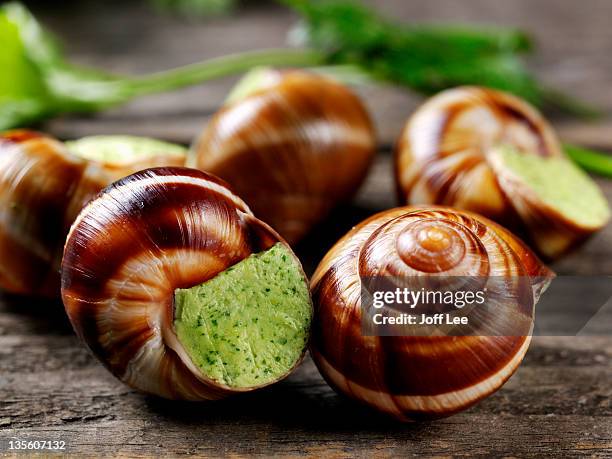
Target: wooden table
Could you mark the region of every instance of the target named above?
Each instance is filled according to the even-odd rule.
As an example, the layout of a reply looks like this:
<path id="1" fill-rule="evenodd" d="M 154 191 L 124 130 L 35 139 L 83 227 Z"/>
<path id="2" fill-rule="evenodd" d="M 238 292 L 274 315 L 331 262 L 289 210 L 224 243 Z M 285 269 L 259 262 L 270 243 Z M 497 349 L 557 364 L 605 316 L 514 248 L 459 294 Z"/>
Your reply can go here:
<path id="1" fill-rule="evenodd" d="M 346 401 L 328 388 L 309 359 L 287 380 L 267 390 L 222 402 L 206 404 L 170 402 L 139 394 L 116 381 L 77 341 L 59 304 L 3 296 L 0 303 L 0 453 L 6 453 L 9 439 L 65 440 L 68 453 L 143 456 L 169 454 L 237 455 L 392 456 L 400 455 L 589 456 L 612 456 L 612 314 L 604 315 L 598 324 L 599 336 L 536 337 L 520 369 L 502 390 L 468 411 L 440 421 L 403 426 Z M 70 55 L 80 63 L 99 66 L 117 72 L 134 73 L 157 70 L 231 52 L 283 45 L 293 15 L 272 5 L 252 3 L 237 16 L 201 23 L 154 15 L 135 2 L 88 2 L 70 2 L 66 9 L 40 3 L 36 11 L 65 41 Z M 521 26 L 533 32 L 542 50 L 530 63 L 543 79 L 606 110 L 609 116 L 593 124 L 569 119 L 553 119 L 563 139 L 612 150 L 612 30 L 609 26 L 612 4 L 607 0 L 590 0 L 587 4 L 570 0 L 515 0 L 506 2 L 438 0 L 425 2 L 375 1 L 384 11 L 407 20 L 439 20 L 480 21 Z M 172 93 L 146 98 L 96 117 L 55 119 L 43 128 L 63 138 L 99 133 L 126 133 L 147 135 L 188 143 L 223 99 L 234 80 L 229 79 Z M 366 88 L 360 90 L 379 124 L 381 152 L 365 185 L 353 203 L 342 208 L 296 249 L 310 271 L 338 236 L 367 215 L 394 205 L 389 150 L 403 123 L 421 99 L 393 88 Z M 578 251 L 553 266 L 561 274 L 612 275 L 612 225 Z M 600 180 L 608 197 L 612 201 L 612 182 Z"/>

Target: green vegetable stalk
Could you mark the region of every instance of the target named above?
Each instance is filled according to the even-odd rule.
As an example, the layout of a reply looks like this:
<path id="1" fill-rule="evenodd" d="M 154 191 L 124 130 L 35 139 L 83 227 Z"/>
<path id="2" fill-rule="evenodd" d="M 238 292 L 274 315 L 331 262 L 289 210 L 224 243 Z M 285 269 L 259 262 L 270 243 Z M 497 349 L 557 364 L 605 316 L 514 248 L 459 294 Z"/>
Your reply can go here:
<path id="1" fill-rule="evenodd" d="M 612 178 L 612 154 L 608 154 L 572 145 L 565 144 L 563 147 L 566 153 L 578 166 L 587 171 L 606 177 Z"/>
<path id="2" fill-rule="evenodd" d="M 0 41 L 4 49 L 0 56 L 0 68 L 10 70 L 0 73 L 0 130 L 27 125 L 64 113 L 81 113 L 94 112 L 126 102 L 138 96 L 175 89 L 230 75 L 242 73 L 254 67 L 265 65 L 294 67 L 318 65 L 324 62 L 324 57 L 318 51 L 284 49 L 259 51 L 230 55 L 175 69 L 139 77 L 123 77 L 74 66 L 66 60 L 50 35 L 46 33 L 32 15 L 20 3 L 9 3 L 0 7 Z"/>

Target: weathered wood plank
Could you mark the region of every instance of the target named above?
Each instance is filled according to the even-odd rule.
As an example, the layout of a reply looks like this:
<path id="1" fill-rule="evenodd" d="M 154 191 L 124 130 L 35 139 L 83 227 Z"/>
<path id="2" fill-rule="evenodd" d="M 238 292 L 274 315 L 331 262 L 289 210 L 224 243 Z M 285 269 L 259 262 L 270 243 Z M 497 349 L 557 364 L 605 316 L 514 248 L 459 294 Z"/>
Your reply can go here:
<path id="1" fill-rule="evenodd" d="M 350 422 L 354 410 L 363 411 L 335 395 L 322 379 L 309 359 L 290 378 L 274 387 L 225 402 L 207 405 L 165 401 L 141 395 L 116 380 L 74 340 L 48 338 L 37 340 L 26 346 L 20 338 L 2 337 L 0 343 L 20 356 L 21 363 L 9 369 L 3 367 L 3 401 L 0 411 L 2 425 L 14 428 L 47 425 L 60 425 L 79 419 L 107 417 L 118 420 L 130 418 L 136 413 L 145 418 L 152 414 L 147 411 L 146 403 L 162 404 L 169 412 L 197 414 L 201 410 L 225 415 L 226 420 L 241 417 L 267 422 L 269 416 L 277 417 L 290 416 L 292 412 L 287 412 L 287 404 L 315 404 L 303 413 L 302 423 L 312 423 L 319 414 L 327 419 L 331 416 L 337 421 Z M 533 345 L 520 370 L 502 390 L 473 409 L 469 413 L 526 415 L 530 414 L 585 415 L 612 416 L 611 402 L 612 388 L 606 383 L 612 379 L 612 340 L 608 337 L 577 337 L 557 340 L 554 347 L 550 345 L 552 337 L 535 337 Z M 259 411 L 267 406 L 266 415 L 262 417 Z M 52 360 L 50 365 L 44 360 L 45 356 Z M 333 413 L 339 406 L 341 411 Z"/>
<path id="2" fill-rule="evenodd" d="M 78 343 L 61 311 L 50 306 L 39 313 L 14 298 L 3 298 L 0 309 L 0 449 L 12 438 L 65 440 L 71 453 L 146 455 L 171 451 L 175 454 L 326 454 L 354 456 L 412 454 L 479 454 L 533 456 L 568 454 L 607 455 L 612 441 L 612 337 L 536 337 L 519 371 L 499 392 L 466 412 L 438 422 L 404 427 L 356 405 L 335 394 L 324 382 L 309 358 L 291 377 L 270 389 L 221 402 L 208 404 L 172 402 L 142 395 L 128 388 L 115 379 Z M 54 318 L 47 330 L 42 328 Z"/>
<path id="3" fill-rule="evenodd" d="M 42 427 L 11 430 L 11 436 L 27 440 L 44 438 L 57 439 L 69 437 L 73 440 L 67 443 L 67 452 L 89 456 L 93 450 L 102 456 L 111 455 L 138 457 L 167 454 L 171 450 L 173 455 L 202 455 L 215 457 L 233 455 L 240 457 L 252 456 L 267 457 L 276 455 L 326 457 L 438 457 L 442 456 L 525 457 L 609 457 L 612 446 L 609 426 L 590 416 L 532 416 L 516 417 L 493 415 L 475 415 L 468 418 L 457 417 L 438 423 L 399 426 L 382 422 L 362 428 L 352 425 L 314 425 L 310 429 L 296 430 L 305 436 L 296 436 L 294 430 L 283 425 L 254 426 L 243 422 L 241 432 L 236 436 L 235 426 L 203 424 L 199 422 L 182 421 L 174 424 L 163 419 L 159 423 L 135 419 L 126 422 L 110 421 L 84 424 L 68 428 Z M 301 416 L 296 410 L 294 417 Z"/>
<path id="4" fill-rule="evenodd" d="M 187 451 L 211 453 L 222 444 L 232 453 L 247 454 L 251 452 L 292 453 L 302 450 L 315 454 L 322 442 L 332 448 L 339 442 L 345 450 L 364 454 L 378 450 L 377 444 L 394 454 L 410 445 L 411 451 L 431 454 L 476 452 L 498 454 L 534 455 L 557 452 L 578 454 L 581 448 L 587 448 L 589 453 L 604 453 L 612 440 L 612 386 L 612 337 L 559 338 L 536 337 L 524 363 L 517 373 L 501 391 L 465 413 L 435 423 L 416 426 L 401 426 L 357 406 L 334 394 L 321 378 L 309 359 L 292 377 L 273 388 L 224 402 L 205 404 L 171 402 L 141 395 L 127 388 L 113 378 L 69 336 L 1 336 L 0 343 L 5 355 L 19 356 L 22 366 L 11 371 L 2 370 L 2 402 L 0 406 L 0 438 L 41 439 L 65 439 L 72 452 L 154 454 L 161 447 L 178 454 Z M 550 438 L 555 429 L 564 429 L 562 443 L 557 445 Z M 515 430 L 515 439 L 529 444 L 520 446 L 503 437 Z M 54 361 L 63 363 L 58 369 Z"/>

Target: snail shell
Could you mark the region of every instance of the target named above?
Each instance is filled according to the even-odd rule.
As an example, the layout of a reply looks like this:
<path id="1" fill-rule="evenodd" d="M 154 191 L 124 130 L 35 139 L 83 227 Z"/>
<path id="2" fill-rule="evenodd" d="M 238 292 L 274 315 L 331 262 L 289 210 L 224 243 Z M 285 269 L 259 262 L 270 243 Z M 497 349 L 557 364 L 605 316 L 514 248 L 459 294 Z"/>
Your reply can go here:
<path id="1" fill-rule="evenodd" d="M 510 146 L 523 153 L 548 158 L 566 158 L 554 130 L 535 108 L 524 101 L 504 92 L 478 87 L 462 87 L 441 92 L 430 99 L 413 114 L 400 136 L 395 155 L 395 172 L 401 204 L 432 204 L 445 205 L 479 213 L 500 223 L 525 236 L 541 254 L 548 258 L 556 258 L 602 226 L 585 227 L 564 217 L 543 203 L 524 181 L 517 181 L 500 162 L 495 160 L 495 150 L 502 145 Z"/>
<path id="2" fill-rule="evenodd" d="M 195 167 L 212 173 L 229 182 L 239 195 L 243 197 L 257 216 L 271 225 L 290 243 L 296 242 L 327 215 L 337 204 L 350 198 L 364 179 L 375 152 L 375 135 L 371 120 L 359 98 L 345 87 L 329 79 L 302 71 L 275 72 L 269 71 L 260 89 L 237 101 L 231 102 L 215 115 L 195 144 L 193 150 Z"/>
<path id="3" fill-rule="evenodd" d="M 522 242 L 502 227 L 476 214 L 445 208 L 426 208 L 404 207 L 380 213 L 361 223 L 340 240 L 323 259 L 310 280 L 315 312 L 311 343 L 311 354 L 322 375 L 338 391 L 404 421 L 443 417 L 465 409 L 498 389 L 516 370 L 528 348 L 533 322 L 534 305 L 553 275 Z M 499 297 L 505 303 L 483 319 L 491 328 L 487 335 L 467 334 L 460 336 L 447 335 L 440 326 L 435 334 L 399 336 L 365 336 L 362 320 L 367 311 L 362 308 L 363 285 L 366 279 L 386 277 L 400 278 L 409 284 L 415 282 L 418 289 L 427 280 L 465 276 L 481 280 L 488 285 L 491 279 L 502 279 L 503 289 Z M 511 329 L 509 336 L 502 333 Z"/>
<path id="4" fill-rule="evenodd" d="M 103 188 L 116 179 L 153 164 L 181 164 L 185 159 L 174 156 L 152 158 L 119 164 L 86 160 L 71 153 L 64 144 L 48 136 L 33 131 L 17 130 L 0 133 L 0 287 L 11 293 L 51 297 L 60 296 L 60 278 L 59 271 L 65 238 L 72 223 L 84 205 Z"/>
<path id="5" fill-rule="evenodd" d="M 218 178 L 200 171 L 184 168 L 156 168 L 142 171 L 115 182 L 86 206 L 73 225 L 67 240 L 62 267 L 62 296 L 67 313 L 77 334 L 116 377 L 130 386 L 145 392 L 172 399 L 197 400 L 219 399 L 230 394 L 260 387 L 234 388 L 207 377 L 194 362 L 175 329 L 175 289 L 187 289 L 210 280 L 251 255 L 281 243 L 295 257 L 286 244 L 269 226 L 254 217 L 245 203 Z M 307 280 L 300 268 L 304 291 L 307 295 Z M 312 314 L 312 306 L 308 296 L 308 309 Z M 290 367 L 282 377 L 290 373 Z"/>

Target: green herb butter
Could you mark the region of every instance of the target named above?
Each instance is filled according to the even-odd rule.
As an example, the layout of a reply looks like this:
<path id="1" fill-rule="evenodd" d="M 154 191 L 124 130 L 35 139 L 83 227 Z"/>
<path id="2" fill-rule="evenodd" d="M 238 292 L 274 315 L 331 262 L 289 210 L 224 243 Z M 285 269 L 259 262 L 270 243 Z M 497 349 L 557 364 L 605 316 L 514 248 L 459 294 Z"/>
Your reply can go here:
<path id="1" fill-rule="evenodd" d="M 85 137 L 75 141 L 66 142 L 67 146 L 72 153 L 83 158 L 104 163 L 120 164 L 142 160 L 155 156 L 186 156 L 186 149 L 182 146 L 165 142 L 155 139 L 143 137 L 114 135 L 106 136 L 93 136 Z"/>
<path id="2" fill-rule="evenodd" d="M 188 289 L 176 289 L 175 294 L 175 328 L 178 338 L 194 363 L 208 378 L 234 388 L 250 388 L 275 381 L 292 369 L 301 357 L 307 343 L 312 314 L 311 302 L 307 282 L 298 262 L 288 248 L 279 243 L 266 251 L 251 256 L 202 284 Z"/>
<path id="3" fill-rule="evenodd" d="M 274 84 L 279 79 L 280 73 L 271 68 L 267 67 L 257 67 L 248 72 L 236 85 L 232 90 L 226 99 L 225 104 L 228 105 L 240 101 L 261 90 Z"/>
<path id="4" fill-rule="evenodd" d="M 603 225 L 610 218 L 610 211 L 606 200 L 601 191 L 588 175 L 569 160 L 561 157 L 543 157 L 538 155 L 522 153 L 514 148 L 505 146 L 494 151 L 494 153 L 504 166 L 508 168 L 517 176 L 546 204 L 560 213 L 568 219 L 584 227 L 597 227 Z"/>

